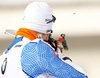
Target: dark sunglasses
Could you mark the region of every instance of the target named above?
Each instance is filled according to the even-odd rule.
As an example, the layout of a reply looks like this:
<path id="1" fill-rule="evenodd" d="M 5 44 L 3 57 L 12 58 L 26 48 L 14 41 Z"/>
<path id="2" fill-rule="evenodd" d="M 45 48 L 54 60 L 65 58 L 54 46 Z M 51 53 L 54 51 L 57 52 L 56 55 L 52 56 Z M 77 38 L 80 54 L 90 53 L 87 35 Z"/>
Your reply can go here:
<path id="1" fill-rule="evenodd" d="M 53 19 L 47 22 L 47 24 L 52 22 L 55 23 L 56 19 L 56 17 L 52 15 L 52 17 Z"/>

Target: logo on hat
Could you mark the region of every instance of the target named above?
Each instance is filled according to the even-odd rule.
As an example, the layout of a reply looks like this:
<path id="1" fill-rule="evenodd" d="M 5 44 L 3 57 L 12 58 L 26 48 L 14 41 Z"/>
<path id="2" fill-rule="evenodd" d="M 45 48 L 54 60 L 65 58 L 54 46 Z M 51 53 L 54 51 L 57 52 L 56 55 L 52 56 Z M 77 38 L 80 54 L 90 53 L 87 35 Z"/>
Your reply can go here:
<path id="1" fill-rule="evenodd" d="M 53 21 L 50 20 L 52 19 L 45 19 L 46 23 L 47 24 Z"/>

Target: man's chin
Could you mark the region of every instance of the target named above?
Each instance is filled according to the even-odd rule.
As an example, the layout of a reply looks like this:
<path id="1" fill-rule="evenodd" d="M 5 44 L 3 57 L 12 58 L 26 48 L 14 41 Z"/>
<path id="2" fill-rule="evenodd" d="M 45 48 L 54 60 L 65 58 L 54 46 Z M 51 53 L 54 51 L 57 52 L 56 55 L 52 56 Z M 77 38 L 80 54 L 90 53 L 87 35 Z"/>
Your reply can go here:
<path id="1" fill-rule="evenodd" d="M 46 42 L 48 42 L 48 40 L 43 40 Z"/>

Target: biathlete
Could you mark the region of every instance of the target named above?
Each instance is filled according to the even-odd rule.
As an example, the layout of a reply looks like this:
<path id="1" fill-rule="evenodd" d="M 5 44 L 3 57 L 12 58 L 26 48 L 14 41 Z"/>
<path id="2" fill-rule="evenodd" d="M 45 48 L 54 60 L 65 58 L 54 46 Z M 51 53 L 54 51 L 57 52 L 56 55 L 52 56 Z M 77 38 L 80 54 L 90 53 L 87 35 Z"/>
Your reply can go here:
<path id="1" fill-rule="evenodd" d="M 87 76 L 82 68 L 78 66 L 73 63 L 72 63 L 70 59 L 66 59 L 66 58 L 61 52 L 59 48 L 56 48 L 56 51 L 55 48 L 48 42 L 49 38 L 49 34 L 50 35 L 52 31 L 52 27 L 54 20 L 55 22 L 55 18 L 53 15 L 52 11 L 50 7 L 47 3 L 43 2 L 32 2 L 34 3 L 30 3 L 26 8 L 24 14 L 24 16 L 21 27 L 19 29 L 16 34 L 15 39 L 10 47 L 7 49 L 6 50 L 0 58 L 0 78 L 87 78 Z"/>

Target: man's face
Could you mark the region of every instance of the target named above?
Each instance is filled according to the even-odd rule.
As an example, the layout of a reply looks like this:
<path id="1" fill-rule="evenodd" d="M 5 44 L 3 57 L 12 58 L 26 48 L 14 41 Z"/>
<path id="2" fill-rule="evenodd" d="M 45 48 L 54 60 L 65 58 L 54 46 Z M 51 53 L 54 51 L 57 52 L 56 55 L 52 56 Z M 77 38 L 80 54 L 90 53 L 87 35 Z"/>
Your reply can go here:
<path id="1" fill-rule="evenodd" d="M 48 41 L 49 37 L 49 34 L 43 34 L 42 37 L 44 41 Z"/>

